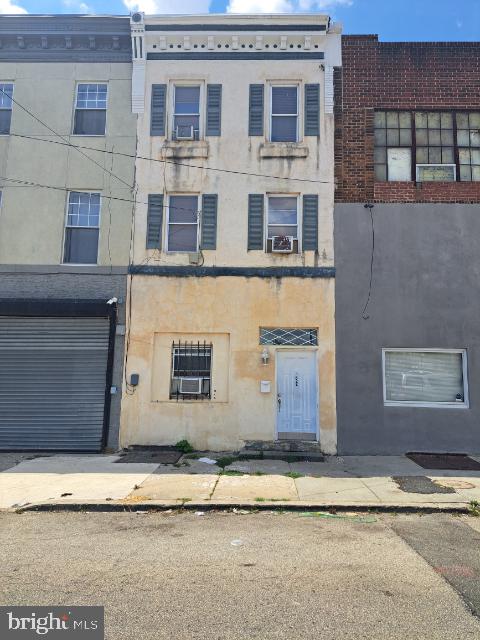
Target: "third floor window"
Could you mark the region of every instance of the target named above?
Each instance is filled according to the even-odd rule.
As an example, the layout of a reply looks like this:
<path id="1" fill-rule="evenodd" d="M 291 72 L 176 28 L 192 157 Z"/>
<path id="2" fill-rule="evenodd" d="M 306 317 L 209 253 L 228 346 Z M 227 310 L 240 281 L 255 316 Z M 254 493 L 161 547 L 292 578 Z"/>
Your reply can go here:
<path id="1" fill-rule="evenodd" d="M 107 84 L 102 83 L 86 84 L 77 84 L 77 87 L 73 134 L 87 136 L 104 136 L 106 129 L 107 89 Z"/>
<path id="2" fill-rule="evenodd" d="M 0 83 L 0 135 L 8 135 L 10 132 L 12 109 L 13 84 L 11 83 Z"/>
<path id="3" fill-rule="evenodd" d="M 174 107 L 172 136 L 173 140 L 200 140 L 200 102 L 201 86 L 187 86 L 175 85 L 174 90 Z"/>
<path id="4" fill-rule="evenodd" d="M 374 154 L 376 181 L 480 181 L 480 112 L 378 111 L 375 114 L 375 149 Z"/>

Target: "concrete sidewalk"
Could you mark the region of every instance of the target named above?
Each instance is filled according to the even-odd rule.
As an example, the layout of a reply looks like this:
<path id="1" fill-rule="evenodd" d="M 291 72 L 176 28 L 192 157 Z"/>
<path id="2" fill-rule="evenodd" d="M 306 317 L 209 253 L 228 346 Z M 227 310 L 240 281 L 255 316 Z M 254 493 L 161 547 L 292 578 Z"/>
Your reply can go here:
<path id="1" fill-rule="evenodd" d="M 364 508 L 391 509 L 433 509 L 466 511 L 473 502 L 480 502 L 480 471 L 428 471 L 403 456 L 330 457 L 323 462 L 300 462 L 290 463 L 274 460 L 236 460 L 224 468 L 184 457 L 175 466 L 139 462 L 122 464 L 120 455 L 53 455 L 33 458 L 29 455 L 0 454 L 0 468 L 6 469 L 0 474 L 0 509 L 37 508 L 78 508 L 133 509 L 184 506 L 191 508 L 234 507 L 277 507 L 313 509 L 325 508 L 360 509 Z"/>

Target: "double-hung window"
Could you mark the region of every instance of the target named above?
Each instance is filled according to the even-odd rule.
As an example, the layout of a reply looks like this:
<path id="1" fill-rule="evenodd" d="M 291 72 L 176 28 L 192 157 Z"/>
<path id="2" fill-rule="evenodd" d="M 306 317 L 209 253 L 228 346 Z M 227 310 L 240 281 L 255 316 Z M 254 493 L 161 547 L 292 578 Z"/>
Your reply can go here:
<path id="1" fill-rule="evenodd" d="M 297 142 L 299 129 L 298 85 L 283 86 L 271 85 L 271 125 L 270 138 L 271 142 Z"/>
<path id="2" fill-rule="evenodd" d="M 10 133 L 12 110 L 12 102 L 14 86 L 12 83 L 0 83 L 0 135 L 7 135 Z"/>
<path id="3" fill-rule="evenodd" d="M 83 264 L 96 264 L 98 256 L 99 224 L 100 220 L 100 193 L 70 192 L 69 195 L 67 216 L 65 234 L 64 263 Z"/>
<path id="4" fill-rule="evenodd" d="M 375 148 L 374 152 L 375 174 L 376 181 L 410 181 L 415 180 L 419 182 L 436 181 L 480 181 L 480 112 L 440 111 L 376 111 L 374 122 Z"/>
<path id="5" fill-rule="evenodd" d="M 200 105 L 201 87 L 190 85 L 174 85 L 173 110 L 173 125 L 172 136 L 173 140 L 200 140 Z"/>
<path id="6" fill-rule="evenodd" d="M 204 342 L 179 342 L 173 342 L 172 349 L 172 370 L 170 392 L 170 399 L 176 399 L 198 400 L 211 399 L 212 344 Z"/>
<path id="7" fill-rule="evenodd" d="M 198 251 L 199 237 L 199 217 L 198 196 L 186 195 L 173 195 L 169 197 L 168 218 L 167 251 L 172 252 L 183 252 L 194 253 Z"/>
<path id="8" fill-rule="evenodd" d="M 468 407 L 468 399 L 466 350 L 400 349 L 383 349 L 384 401 L 386 405 L 405 405 L 441 407 Z"/>
<path id="9" fill-rule="evenodd" d="M 73 135 L 96 136 L 104 136 L 106 131 L 107 91 L 107 84 L 78 84 L 77 87 L 75 111 Z"/>
<path id="10" fill-rule="evenodd" d="M 298 252 L 298 196 L 274 196 L 272 195 L 268 197 L 267 224 L 267 251 L 270 252 L 274 241 L 276 247 L 291 246 L 294 252 Z"/>

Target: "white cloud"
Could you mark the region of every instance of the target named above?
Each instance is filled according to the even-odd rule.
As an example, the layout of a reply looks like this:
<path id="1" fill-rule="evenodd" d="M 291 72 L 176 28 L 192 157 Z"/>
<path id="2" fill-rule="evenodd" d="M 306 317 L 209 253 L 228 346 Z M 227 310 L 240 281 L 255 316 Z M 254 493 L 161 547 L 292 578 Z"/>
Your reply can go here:
<path id="1" fill-rule="evenodd" d="M 17 5 L 13 4 L 11 0 L 0 0 L 0 14 L 26 14 L 27 12 L 25 9 Z"/>
<path id="2" fill-rule="evenodd" d="M 227 11 L 231 13 L 277 13 L 311 11 L 330 9 L 338 5 L 349 6 L 353 4 L 353 0 L 230 0 Z"/>
<path id="3" fill-rule="evenodd" d="M 86 14 L 94 12 L 92 10 L 87 3 L 77 0 L 63 0 L 63 4 L 66 9 L 73 12 L 78 12 Z"/>
<path id="4" fill-rule="evenodd" d="M 208 13 L 211 0 L 180 0 L 124 0 L 125 6 L 131 11 L 142 11 L 148 14 L 189 14 Z"/>

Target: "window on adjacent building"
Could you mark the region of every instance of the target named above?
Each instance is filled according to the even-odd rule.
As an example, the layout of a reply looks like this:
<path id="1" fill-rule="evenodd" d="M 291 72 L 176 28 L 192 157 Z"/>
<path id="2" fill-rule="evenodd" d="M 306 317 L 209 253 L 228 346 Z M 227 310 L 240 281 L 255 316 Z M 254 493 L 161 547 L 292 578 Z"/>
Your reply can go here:
<path id="1" fill-rule="evenodd" d="M 469 181 L 480 181 L 480 112 L 472 112 L 468 113 L 456 113 L 457 134 L 457 138 L 459 150 L 460 180 Z"/>
<path id="2" fill-rule="evenodd" d="M 172 136 L 174 140 L 200 140 L 200 101 L 201 87 L 188 85 L 184 86 L 180 85 L 174 85 L 174 100 L 173 127 Z"/>
<path id="3" fill-rule="evenodd" d="M 14 86 L 12 83 L 0 83 L 0 135 L 7 135 L 10 133 L 12 110 L 12 102 Z"/>
<path id="4" fill-rule="evenodd" d="M 383 354 L 384 382 L 384 396 L 385 404 L 402 405 L 468 407 L 467 384 L 466 351 L 462 350 L 426 350 L 384 349 Z"/>
<path id="5" fill-rule="evenodd" d="M 101 136 L 105 135 L 106 127 L 107 94 L 107 84 L 77 84 L 77 90 L 73 133 L 76 135 L 95 136 Z"/>
<path id="6" fill-rule="evenodd" d="M 199 217 L 198 196 L 184 195 L 173 195 L 169 197 L 168 218 L 167 252 L 186 252 L 193 253 L 198 251 L 199 235 Z"/>
<path id="7" fill-rule="evenodd" d="M 65 233 L 64 263 L 85 264 L 96 264 L 98 256 L 99 226 L 100 216 L 100 193 L 71 192 L 69 195 L 67 217 Z"/>
<path id="8" fill-rule="evenodd" d="M 176 399 L 199 400 L 207 398 L 211 399 L 211 386 L 212 354 L 213 348 L 211 343 L 202 342 L 174 342 L 172 346 L 172 368 L 170 394 L 170 399 Z"/>
<path id="9" fill-rule="evenodd" d="M 291 251 L 298 252 L 298 198 L 295 196 L 268 196 L 267 227 L 267 251 L 272 252 L 272 246 L 278 247 L 281 252 L 282 243 L 289 246 L 291 241 Z"/>
<path id="10" fill-rule="evenodd" d="M 374 153 L 375 175 L 376 181 L 410 181 L 415 179 L 420 182 L 431 181 L 480 181 L 480 112 L 376 111 L 374 123 L 375 148 Z"/>
<path id="11" fill-rule="evenodd" d="M 271 87 L 271 134 L 270 138 L 272 142 L 298 142 L 298 124 L 299 117 L 298 100 L 298 86 L 274 86 Z"/>

